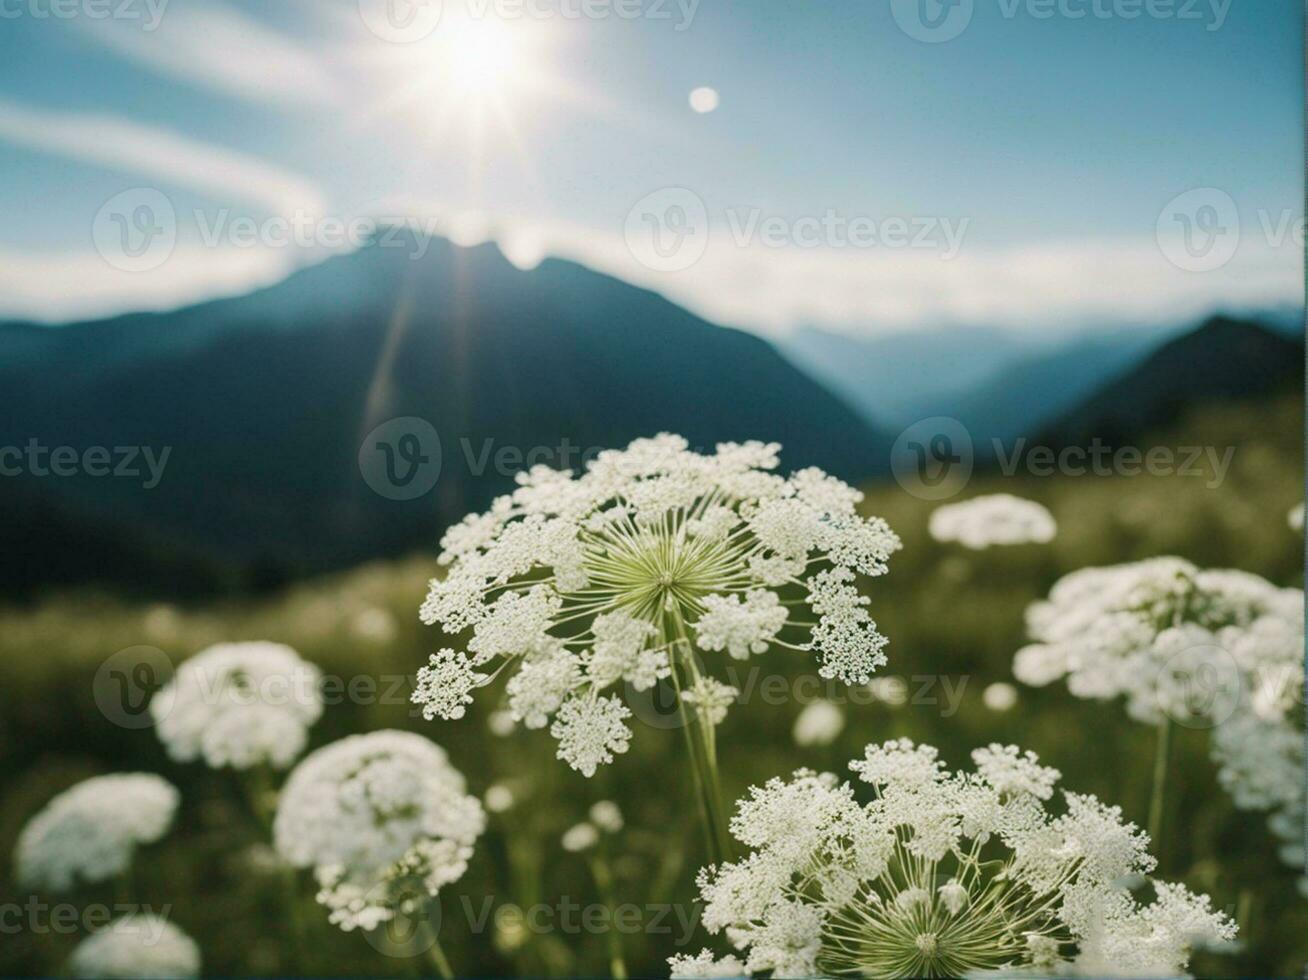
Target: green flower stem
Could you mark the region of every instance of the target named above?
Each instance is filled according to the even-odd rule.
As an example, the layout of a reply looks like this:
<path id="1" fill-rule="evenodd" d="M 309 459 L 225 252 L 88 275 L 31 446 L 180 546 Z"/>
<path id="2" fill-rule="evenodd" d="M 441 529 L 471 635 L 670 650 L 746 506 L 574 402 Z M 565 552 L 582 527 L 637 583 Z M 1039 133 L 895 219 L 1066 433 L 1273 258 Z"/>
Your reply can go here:
<path id="1" fill-rule="evenodd" d="M 1153 844 L 1155 855 L 1159 858 L 1160 871 L 1162 870 L 1164 849 L 1162 835 L 1165 811 L 1166 778 L 1169 765 L 1171 734 L 1171 724 L 1170 719 L 1165 718 L 1157 727 L 1148 826 L 1148 832 Z"/>
<path id="2" fill-rule="evenodd" d="M 590 862 L 590 868 L 600 894 L 601 901 L 612 911 L 616 909 L 616 901 L 613 890 L 613 877 L 602 849 L 595 852 Z M 610 970 L 613 980 L 627 980 L 628 974 L 622 948 L 621 936 L 610 923 L 607 933 L 610 963 Z"/>
<path id="3" fill-rule="evenodd" d="M 417 928 L 417 936 L 421 944 L 425 945 L 425 953 L 429 962 L 443 980 L 454 980 L 455 974 L 442 948 L 435 930 L 432 930 L 428 915 L 422 915 Z"/>

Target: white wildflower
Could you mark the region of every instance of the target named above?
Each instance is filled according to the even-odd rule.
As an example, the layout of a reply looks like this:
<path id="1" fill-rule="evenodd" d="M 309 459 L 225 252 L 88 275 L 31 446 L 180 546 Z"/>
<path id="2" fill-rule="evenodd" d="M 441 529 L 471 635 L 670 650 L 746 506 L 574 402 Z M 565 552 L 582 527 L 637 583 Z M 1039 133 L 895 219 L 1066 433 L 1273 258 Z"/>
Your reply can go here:
<path id="1" fill-rule="evenodd" d="M 135 914 L 118 919 L 85 939 L 75 948 L 68 961 L 68 972 L 75 978 L 114 980 L 157 980 L 198 977 L 201 969 L 200 951 L 195 942 L 177 926 L 158 916 L 145 914 Z"/>
<path id="2" fill-rule="evenodd" d="M 577 853 L 594 848 L 599 842 L 599 831 L 592 823 L 582 822 L 571 827 L 562 835 L 561 846 L 568 852 Z"/>
<path id="3" fill-rule="evenodd" d="M 709 726 L 718 726 L 725 720 L 729 708 L 736 700 L 740 693 L 737 688 L 723 683 L 711 677 L 698 677 L 687 690 L 682 691 L 680 697 L 688 704 L 694 706 Z"/>
<path id="4" fill-rule="evenodd" d="M 457 717 L 475 688 L 473 666 L 494 677 L 506 668 L 508 704 L 514 719 L 531 728 L 548 728 L 560 741 L 559 756 L 587 775 L 625 749 L 629 736 L 618 684 L 643 692 L 675 673 L 676 688 L 704 697 L 709 688 L 692 648 L 742 659 L 775 647 L 817 655 L 823 676 L 864 684 L 885 660 L 884 644 L 858 587 L 859 576 L 881 576 L 901 542 L 883 521 L 856 513 L 861 493 L 814 468 L 784 478 L 774 474 L 779 446 L 755 442 L 719 445 L 713 454 L 694 453 L 680 436 L 663 435 L 599 454 L 579 476 L 538 466 L 518 476 L 518 489 L 445 533 L 440 559 L 448 574 L 432 582 L 420 616 L 452 637 L 466 632 L 467 663 L 446 656 L 413 694 L 429 717 Z"/>
<path id="5" fill-rule="evenodd" d="M 1287 515 L 1287 523 L 1290 529 L 1300 533 L 1304 531 L 1305 503 L 1302 501 L 1291 508 Z"/>
<path id="6" fill-rule="evenodd" d="M 175 676 L 152 698 L 150 709 L 160 738 L 172 759 L 185 762 L 201 759 L 212 768 L 248 769 L 265 763 L 277 768 L 287 768 L 305 748 L 309 729 L 322 714 L 321 676 L 317 667 L 305 661 L 289 646 L 269 642 L 225 643 L 205 649 L 181 664 Z"/>
<path id="7" fill-rule="evenodd" d="M 587 777 L 593 776 L 599 765 L 611 763 L 615 754 L 625 753 L 628 749 L 631 731 L 625 723 L 631 712 L 617 697 L 574 696 L 562 705 L 551 727 L 551 735 L 559 742 L 558 756 Z"/>
<path id="8" fill-rule="evenodd" d="M 614 801 L 603 800 L 595 803 L 589 810 L 590 821 L 598 828 L 607 833 L 616 833 L 622 830 L 625 823 L 620 809 Z"/>
<path id="9" fill-rule="evenodd" d="M 940 507 L 933 511 L 929 520 L 929 534 L 939 542 L 957 542 L 970 549 L 980 550 L 993 546 L 1002 546 L 1051 542 L 1057 533 L 1056 522 L 1048 510 L 1038 503 L 1008 494 L 994 494 Z"/>
<path id="10" fill-rule="evenodd" d="M 423 717 L 428 720 L 438 717 L 451 720 L 464 717 L 467 705 L 473 703 L 472 691 L 488 681 L 488 675 L 476 671 L 473 664 L 463 653 L 447 648 L 431 656 L 428 666 L 417 671 L 414 699 L 421 704 Z"/>
<path id="11" fill-rule="evenodd" d="M 1012 709 L 1016 705 L 1018 698 L 1018 691 L 1013 685 L 1003 682 L 997 682 L 989 685 L 983 690 L 982 697 L 984 706 L 993 712 L 1005 712 Z"/>
<path id="12" fill-rule="evenodd" d="M 416 888 L 430 897 L 463 875 L 486 820 L 479 801 L 466 793 L 464 777 L 451 766 L 444 751 L 426 738 L 402 731 L 382 731 L 346 738 L 311 753 L 292 772 L 282 792 L 274 824 L 274 842 L 280 854 L 293 866 L 314 869 L 320 888 L 318 900 L 330 909 L 330 920 L 344 929 L 371 929 L 393 917 L 399 899 Z"/>
<path id="13" fill-rule="evenodd" d="M 508 786 L 500 783 L 490 785 L 484 795 L 483 800 L 485 808 L 488 812 L 499 814 L 506 812 L 514 806 L 515 800 L 514 794 Z"/>
<path id="14" fill-rule="evenodd" d="M 736 957 L 730 955 L 717 959 L 710 950 L 705 949 L 695 956 L 685 954 L 672 956 L 668 960 L 670 971 L 670 980 L 727 980 L 746 976 L 744 964 Z"/>
<path id="15" fill-rule="evenodd" d="M 948 772 L 934 748 L 903 740 L 867 746 L 864 759 L 850 765 L 873 789 L 869 802 L 859 803 L 853 786 L 802 769 L 789 781 L 774 779 L 742 801 L 730 829 L 752 852 L 740 861 L 706 869 L 698 876 L 706 929 L 726 932 L 744 959 L 725 968 L 784 976 L 964 976 L 992 970 L 1066 973 L 1107 954 L 1124 956 L 1120 962 L 1150 966 L 1149 975 L 1180 976 L 1196 949 L 1228 945 L 1237 932 L 1230 919 L 1181 886 L 1155 881 L 1155 901 L 1142 906 L 1118 885 L 1119 879 L 1153 870 L 1144 835 L 1094 798 L 1066 793 L 1067 810 L 1057 815 L 1045 809 L 1058 774 L 1015 747 L 994 745 L 976 752 L 977 773 Z M 706 976 L 716 962 L 706 953 L 669 961 L 679 976 Z"/>
<path id="16" fill-rule="evenodd" d="M 797 717 L 791 733 L 796 744 L 801 747 L 825 746 L 832 743 L 843 730 L 845 722 L 844 715 L 837 706 L 826 700 L 815 700 L 804 708 Z"/>
<path id="17" fill-rule="evenodd" d="M 110 879 L 128 871 L 138 846 L 159 841 L 171 827 L 180 799 L 178 791 L 161 777 L 144 773 L 106 775 L 88 779 L 57 795 L 25 825 L 17 841 L 14 857 L 17 879 L 22 886 L 62 893 L 80 884 L 90 884 Z"/>

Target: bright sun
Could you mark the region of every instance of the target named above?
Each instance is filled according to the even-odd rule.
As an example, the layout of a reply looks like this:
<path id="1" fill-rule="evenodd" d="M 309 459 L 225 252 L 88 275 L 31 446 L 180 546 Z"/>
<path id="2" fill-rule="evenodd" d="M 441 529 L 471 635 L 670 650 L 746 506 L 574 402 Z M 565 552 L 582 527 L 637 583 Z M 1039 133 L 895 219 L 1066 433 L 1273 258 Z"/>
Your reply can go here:
<path id="1" fill-rule="evenodd" d="M 516 41 L 515 32 L 501 21 L 490 19 L 468 19 L 443 25 L 432 51 L 435 63 L 430 67 L 434 74 L 446 76 L 448 82 L 464 96 L 488 96 L 506 93 L 530 72 L 530 65 L 523 63 L 527 52 Z"/>

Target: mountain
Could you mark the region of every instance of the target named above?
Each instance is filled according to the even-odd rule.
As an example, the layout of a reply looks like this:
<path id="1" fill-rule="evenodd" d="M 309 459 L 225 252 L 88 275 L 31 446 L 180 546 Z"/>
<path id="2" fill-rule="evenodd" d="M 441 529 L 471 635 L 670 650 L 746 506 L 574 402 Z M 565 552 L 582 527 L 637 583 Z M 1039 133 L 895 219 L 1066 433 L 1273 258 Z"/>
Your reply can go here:
<path id="1" fill-rule="evenodd" d="M 958 393 L 972 388 L 1040 346 L 1038 340 L 1009 331 L 978 327 L 940 329 L 886 334 L 852 335 L 804 326 L 778 341 L 782 352 L 811 375 L 826 384 L 874 423 L 906 426 L 926 416 L 945 413 Z"/>
<path id="2" fill-rule="evenodd" d="M 550 259 L 529 272 L 515 267 L 491 244 L 465 250 L 438 239 L 424 255 L 379 243 L 301 271 L 271 289 L 163 314 L 144 314 L 54 328 L 18 324 L 0 327 L 0 390 L 7 392 L 0 446 L 91 447 L 149 447 L 157 463 L 170 452 L 155 487 L 139 453 L 136 476 L 32 476 L 30 465 L 6 495 L 28 511 L 37 494 L 46 510 L 101 529 L 116 545 L 63 556 L 89 578 L 118 576 L 93 555 L 113 555 L 120 541 L 149 543 L 272 580 L 413 551 L 433 551 L 440 529 L 513 486 L 513 473 L 533 463 L 579 466 L 581 456 L 662 431 L 681 432 L 697 447 L 750 438 L 780 441 L 786 469 L 815 464 L 852 480 L 885 472 L 890 440 L 752 334 L 711 325 L 659 296 L 568 262 Z M 420 463 L 436 484 L 416 499 L 399 499 L 422 483 L 405 483 Z M 386 420 L 411 417 L 428 423 L 393 423 L 379 445 L 364 438 Z M 35 543 L 20 535 L 9 559 L 22 566 Z M 13 530 L 0 537 L 0 547 L 15 545 Z M 11 525 L 25 521 L 23 509 L 9 515 Z"/>
<path id="3" fill-rule="evenodd" d="M 1008 445 L 1023 435 L 1028 438 L 1091 396 L 1102 384 L 1133 366 L 1164 342 L 1173 330 L 1133 328 L 1098 336 L 1082 337 L 1049 351 L 1021 359 L 1001 369 L 971 389 L 957 394 L 939 413 L 958 418 L 970 431 L 979 456 L 992 456 L 995 444 Z"/>
<path id="4" fill-rule="evenodd" d="M 1246 399 L 1302 387 L 1304 375 L 1304 343 L 1254 321 L 1216 315 L 1193 331 L 1169 341 L 1137 365 L 1105 385 L 1085 401 L 1050 424 L 1036 441 L 1054 447 L 1087 445 L 1096 438 L 1109 447 L 1130 444 L 1152 429 L 1175 422 L 1184 408 L 1195 404 Z"/>

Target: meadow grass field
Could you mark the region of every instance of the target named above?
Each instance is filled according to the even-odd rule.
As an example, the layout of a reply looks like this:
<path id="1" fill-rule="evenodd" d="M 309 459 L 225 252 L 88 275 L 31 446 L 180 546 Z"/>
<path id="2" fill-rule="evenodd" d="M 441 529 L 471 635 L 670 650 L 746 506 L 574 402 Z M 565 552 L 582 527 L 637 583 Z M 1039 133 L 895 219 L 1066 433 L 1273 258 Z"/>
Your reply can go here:
<path id="1" fill-rule="evenodd" d="M 444 746 L 477 795 L 496 782 L 510 789 L 517 803 L 491 819 L 466 875 L 441 893 L 440 941 L 458 973 L 470 975 L 608 975 L 615 931 L 633 975 L 666 975 L 665 956 L 722 943 L 695 927 L 694 874 L 704 855 L 680 732 L 640 721 L 629 752 L 588 780 L 553 760 L 555 742 L 542 732 L 492 733 L 488 720 L 496 698 L 479 697 L 461 721 L 425 722 L 407 701 L 412 675 L 439 643 L 438 632 L 417 622 L 426 581 L 437 572 L 435 542 L 414 542 L 419 557 L 369 566 L 293 587 L 274 598 L 189 607 L 123 602 L 106 590 L 51 596 L 30 607 L 0 609 L 0 902 L 28 902 L 12 882 L 10 855 L 21 827 L 54 793 L 91 774 L 128 770 L 159 772 L 181 789 L 183 802 L 174 832 L 141 853 L 130 881 L 73 895 L 74 904 L 127 902 L 163 910 L 197 939 L 210 974 L 417 974 L 429 966 L 329 925 L 308 880 L 278 866 L 263 822 L 269 788 L 231 772 L 171 762 L 150 728 L 127 728 L 105 715 L 102 664 L 115 651 L 143 645 L 159 648 L 175 663 L 217 641 L 268 639 L 289 643 L 329 679 L 325 713 L 310 735 L 313 748 L 352 733 L 397 727 L 422 732 Z M 1286 512 L 1303 497 L 1302 403 L 1293 397 L 1275 403 L 1201 410 L 1151 443 L 1238 448 L 1221 486 L 1207 476 L 979 476 L 964 495 L 1008 491 L 1046 504 L 1060 525 L 1053 543 L 974 552 L 933 542 L 925 531 L 932 505 L 891 484 L 868 487 L 864 510 L 884 517 L 905 542 L 886 575 L 870 584 L 871 611 L 890 642 L 881 681 L 857 693 L 817 677 L 816 665 L 797 654 L 774 651 L 734 667 L 742 697 L 717 733 L 723 783 L 730 800 L 754 784 L 801 767 L 842 772 L 866 743 L 904 736 L 938 746 L 951 767 L 966 766 L 970 749 L 998 740 L 1033 750 L 1063 773 L 1063 786 L 1121 805 L 1129 820 L 1147 822 L 1155 744 L 1153 729 L 1128 719 L 1120 704 L 1077 700 L 1059 683 L 1043 689 L 1022 687 L 1009 711 L 992 710 L 982 699 L 988 684 L 1013 681 L 1011 657 L 1024 642 L 1023 610 L 1070 570 L 1174 554 L 1203 566 L 1243 568 L 1284 586 L 1303 586 L 1303 541 L 1287 527 Z M 1178 727 L 1172 748 L 1163 836 L 1154 845 L 1162 874 L 1208 894 L 1240 921 L 1240 948 L 1195 960 L 1198 975 L 1301 975 L 1308 956 L 1308 907 L 1260 814 L 1238 811 L 1216 780 L 1205 731 Z M 54 973 L 85 931 L 45 928 L 38 910 L 0 940 L 0 971 L 6 975 Z M 562 850 L 559 836 L 605 798 L 620 804 L 626 824 L 589 857 Z M 799 748 L 790 730 L 804 703 L 820 695 L 839 703 L 847 724 L 832 745 Z M 599 870 L 628 905 L 621 930 L 605 930 Z"/>

